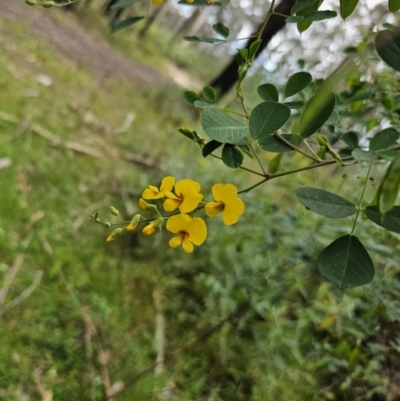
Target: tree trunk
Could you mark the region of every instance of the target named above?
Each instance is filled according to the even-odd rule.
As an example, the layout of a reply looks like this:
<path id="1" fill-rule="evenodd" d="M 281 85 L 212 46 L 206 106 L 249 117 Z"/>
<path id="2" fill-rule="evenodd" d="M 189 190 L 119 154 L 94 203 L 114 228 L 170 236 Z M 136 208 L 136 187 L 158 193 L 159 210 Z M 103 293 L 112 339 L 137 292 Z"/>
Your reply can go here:
<path id="1" fill-rule="evenodd" d="M 237 79 L 238 66 L 237 63 L 236 55 L 227 66 L 209 85 L 213 87 L 222 95 L 228 92 L 235 83 Z M 268 22 L 266 27 L 261 37 L 262 41 L 256 57 L 260 54 L 262 50 L 266 47 L 273 37 L 286 25 L 285 18 L 277 15 L 272 15 Z M 282 0 L 279 5 L 275 9 L 275 11 L 282 14 L 289 15 L 292 8 L 296 1 L 294 0 Z M 252 37 L 247 43 L 245 47 L 248 48 L 256 40 Z"/>

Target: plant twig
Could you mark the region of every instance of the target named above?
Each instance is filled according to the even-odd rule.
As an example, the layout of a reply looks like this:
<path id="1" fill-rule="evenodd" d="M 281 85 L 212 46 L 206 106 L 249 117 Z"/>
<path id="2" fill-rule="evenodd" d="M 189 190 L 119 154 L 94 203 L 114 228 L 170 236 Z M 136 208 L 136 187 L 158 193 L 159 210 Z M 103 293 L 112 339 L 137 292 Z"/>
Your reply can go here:
<path id="1" fill-rule="evenodd" d="M 20 253 L 15 259 L 13 265 L 10 270 L 7 274 L 5 280 L 4 286 L 0 289 L 0 306 L 4 304 L 5 299 L 12 284 L 24 260 L 24 256 Z"/>

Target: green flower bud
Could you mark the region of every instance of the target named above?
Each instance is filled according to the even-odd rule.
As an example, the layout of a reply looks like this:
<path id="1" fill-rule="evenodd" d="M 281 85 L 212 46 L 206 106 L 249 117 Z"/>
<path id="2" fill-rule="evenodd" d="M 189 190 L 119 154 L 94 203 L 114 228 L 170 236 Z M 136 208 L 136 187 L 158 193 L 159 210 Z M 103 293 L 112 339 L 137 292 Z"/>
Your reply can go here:
<path id="1" fill-rule="evenodd" d="M 109 208 L 111 214 L 118 217 L 119 216 L 119 212 L 115 207 L 111 206 Z"/>
<path id="2" fill-rule="evenodd" d="M 38 4 L 35 0 L 26 0 L 25 2 L 27 5 L 34 6 Z"/>
<path id="3" fill-rule="evenodd" d="M 112 231 L 110 235 L 107 237 L 106 242 L 110 242 L 114 240 L 122 233 L 123 229 L 121 228 L 116 228 L 116 229 Z"/>
<path id="4" fill-rule="evenodd" d="M 56 5 L 56 3 L 52 1 L 47 1 L 45 2 L 41 5 L 45 8 L 50 8 Z"/>
<path id="5" fill-rule="evenodd" d="M 139 214 L 136 214 L 132 219 L 130 223 L 126 228 L 127 231 L 133 231 L 136 227 L 140 221 L 141 217 Z"/>
<path id="6" fill-rule="evenodd" d="M 105 227 L 109 228 L 111 226 L 110 222 L 106 222 L 104 223 Z"/>
<path id="7" fill-rule="evenodd" d="M 161 217 L 159 217 L 155 219 L 152 223 L 156 228 L 158 228 L 162 225 L 163 221 L 163 218 Z"/>
<path id="8" fill-rule="evenodd" d="M 151 204 L 147 204 L 146 207 L 147 211 L 150 211 L 148 212 L 152 211 L 157 212 L 158 209 L 156 205 Z"/>

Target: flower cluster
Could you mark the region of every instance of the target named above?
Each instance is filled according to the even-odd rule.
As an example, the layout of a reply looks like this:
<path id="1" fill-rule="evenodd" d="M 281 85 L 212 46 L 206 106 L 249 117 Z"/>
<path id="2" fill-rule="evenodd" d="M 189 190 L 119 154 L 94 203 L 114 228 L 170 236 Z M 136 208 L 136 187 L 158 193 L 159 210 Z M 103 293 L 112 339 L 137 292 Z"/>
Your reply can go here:
<path id="1" fill-rule="evenodd" d="M 140 223 L 146 223 L 141 232 L 145 235 L 151 235 L 163 226 L 164 220 L 166 220 L 165 228 L 175 235 L 170 239 L 169 244 L 172 249 L 181 246 L 186 253 L 192 253 L 195 245 L 199 246 L 204 243 L 207 237 L 207 227 L 205 221 L 196 215 L 203 209 L 208 217 L 214 217 L 221 213 L 224 224 L 229 225 L 235 224 L 244 211 L 244 204 L 238 197 L 238 191 L 234 185 L 217 183 L 211 188 L 214 201 L 204 202 L 199 182 L 189 179 L 183 179 L 176 182 L 175 177 L 168 176 L 162 179 L 160 187 L 150 185 L 143 191 L 142 196 L 139 200 L 139 208 L 147 212 L 151 212 L 157 216 L 150 218 L 145 218 L 139 214 L 134 215 L 130 222 L 124 222 L 121 218 L 118 210 L 111 206 L 109 212 L 120 219 L 119 225 L 124 225 L 113 230 L 107 238 L 107 242 L 115 240 L 124 230 L 133 232 Z M 110 223 L 104 223 L 100 221 L 98 212 L 89 218 L 110 228 Z M 157 205 L 158 200 L 162 202 L 162 209 L 170 214 L 162 216 Z"/>

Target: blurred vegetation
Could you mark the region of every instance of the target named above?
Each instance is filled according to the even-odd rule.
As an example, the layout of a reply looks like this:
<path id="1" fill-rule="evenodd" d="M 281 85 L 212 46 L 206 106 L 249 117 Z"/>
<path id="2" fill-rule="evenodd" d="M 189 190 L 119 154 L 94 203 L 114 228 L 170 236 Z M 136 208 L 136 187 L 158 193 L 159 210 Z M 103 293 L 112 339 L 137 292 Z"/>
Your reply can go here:
<path id="1" fill-rule="evenodd" d="M 363 220 L 357 232 L 373 255 L 377 276 L 371 285 L 342 292 L 321 278 L 313 257 L 345 228 L 334 220 L 326 224 L 295 201 L 294 189 L 317 182 L 319 186 L 345 195 L 357 202 L 352 186 L 366 171 L 356 166 L 336 182 L 330 173 L 337 166 L 271 182 L 245 196 L 246 212 L 238 226 L 228 228 L 212 220 L 207 244 L 190 256 L 169 248 L 164 234 L 148 238 L 132 233 L 106 245 L 106 230 L 85 220 L 95 210 L 106 216 L 111 203 L 127 217 L 137 211 L 137 201 L 144 187 L 170 174 L 180 178 L 200 176 L 202 187 L 208 190 L 214 182 L 217 168 L 220 181 L 232 181 L 233 172 L 206 158 L 175 130 L 184 123 L 196 125 L 193 114 L 183 103 L 173 82 L 157 88 L 113 76 L 106 78 L 56 53 L 22 24 L 0 18 L 0 159 L 11 164 L 0 170 L 0 273 L 4 283 L 0 295 L 0 400 L 92 400 L 260 400 L 395 400 L 400 394 L 399 376 L 400 328 L 399 236 Z M 175 49 L 169 55 L 153 50 L 159 46 L 166 48 L 163 35 L 149 36 L 143 49 L 132 48 L 123 35 L 109 40 L 121 51 L 139 61 L 162 69 L 166 58 L 188 61 Z M 392 88 L 393 74 L 385 71 L 373 90 Z M 189 67 L 195 79 L 203 79 L 201 64 L 193 58 Z M 249 178 L 242 172 L 235 172 L 235 184 L 249 184 Z M 373 180 L 366 190 L 371 198 L 375 190 Z M 286 162 L 299 166 L 297 158 Z"/>

